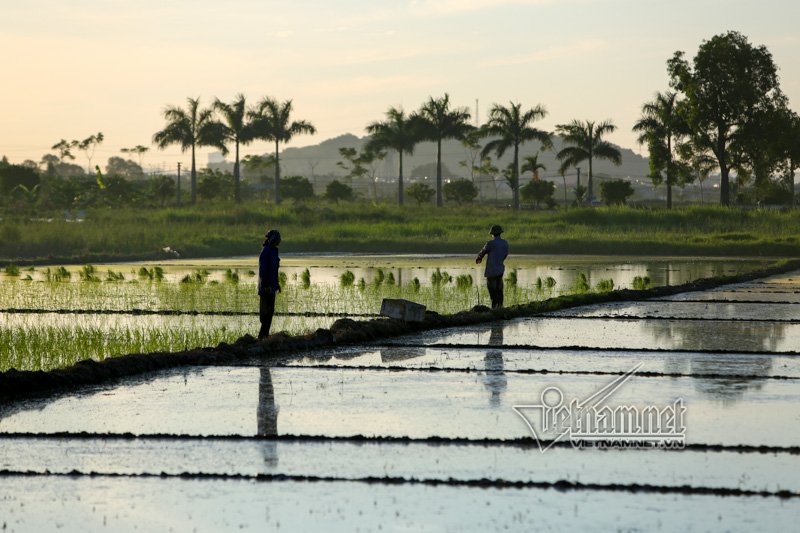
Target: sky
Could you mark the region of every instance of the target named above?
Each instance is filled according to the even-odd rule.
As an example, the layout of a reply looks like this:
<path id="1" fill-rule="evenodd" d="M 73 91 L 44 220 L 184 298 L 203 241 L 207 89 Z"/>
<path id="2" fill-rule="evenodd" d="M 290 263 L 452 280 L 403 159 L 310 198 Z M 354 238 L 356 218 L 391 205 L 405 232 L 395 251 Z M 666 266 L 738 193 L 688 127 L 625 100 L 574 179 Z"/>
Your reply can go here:
<path id="1" fill-rule="evenodd" d="M 265 96 L 293 101 L 293 118 L 310 121 L 317 129 L 316 135 L 296 137 L 288 146 L 305 146 L 347 133 L 364 136 L 367 123 L 382 119 L 390 105 L 414 111 L 429 98 L 449 93 L 453 105 L 468 107 L 483 122 L 492 104 L 520 103 L 527 108 L 542 104 L 549 114 L 535 126 L 550 130 L 572 120 L 612 120 L 618 127 L 608 140 L 647 156 L 631 131 L 643 103 L 669 88 L 665 62 L 679 49 L 692 58 L 703 41 L 732 29 L 745 34 L 753 45 L 766 45 L 778 67 L 782 87 L 794 109 L 800 107 L 800 2 L 794 0 L 343 0 L 332 1 L 208 0 L 0 0 L 0 65 L 3 75 L 0 82 L 0 153 L 16 164 L 28 159 L 39 161 L 59 139 L 83 139 L 101 131 L 106 139 L 97 149 L 91 164 L 104 164 L 110 156 L 126 156 L 119 151 L 139 144 L 152 147 L 143 159 L 144 167 L 174 168 L 179 161 L 187 168 L 191 158 L 175 146 L 160 150 L 151 144 L 153 134 L 164 127 L 163 110 L 168 105 L 185 106 L 187 97 L 199 97 L 203 106 L 217 98 L 230 103 L 240 92 L 253 104 Z M 242 148 L 242 155 L 271 153 L 271 144 L 261 140 Z M 198 151 L 198 166 L 207 163 L 208 149 Z M 75 164 L 88 164 L 83 154 L 77 153 Z"/>

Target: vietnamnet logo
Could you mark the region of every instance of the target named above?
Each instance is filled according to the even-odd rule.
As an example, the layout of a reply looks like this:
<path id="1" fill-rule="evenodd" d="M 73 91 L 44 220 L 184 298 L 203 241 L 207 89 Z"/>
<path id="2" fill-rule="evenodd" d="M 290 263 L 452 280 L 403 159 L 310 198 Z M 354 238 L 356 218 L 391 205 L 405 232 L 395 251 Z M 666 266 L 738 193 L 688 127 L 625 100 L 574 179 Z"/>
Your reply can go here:
<path id="1" fill-rule="evenodd" d="M 563 390 L 552 386 L 541 391 L 540 403 L 511 406 L 524 421 L 530 430 L 541 452 L 546 451 L 557 442 L 567 438 L 574 447 L 651 448 L 684 448 L 686 427 L 684 420 L 686 409 L 682 398 L 678 398 L 671 404 L 662 406 L 608 405 L 607 400 L 642 367 L 641 362 L 584 400 L 573 399 L 565 403 Z"/>

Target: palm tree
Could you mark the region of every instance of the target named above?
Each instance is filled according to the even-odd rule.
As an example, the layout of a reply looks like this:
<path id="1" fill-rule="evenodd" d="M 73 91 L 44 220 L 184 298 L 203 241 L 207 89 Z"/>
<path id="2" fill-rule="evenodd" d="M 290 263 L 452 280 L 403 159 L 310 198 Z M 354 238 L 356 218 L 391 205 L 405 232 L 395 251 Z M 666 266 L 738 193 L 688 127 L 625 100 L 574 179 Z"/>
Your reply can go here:
<path id="1" fill-rule="evenodd" d="M 537 139 L 545 148 L 551 146 L 550 134 L 531 125 L 535 121 L 544 117 L 548 112 L 540 105 L 522 112 L 521 103 L 510 102 L 510 107 L 505 107 L 498 104 L 493 105 L 489 112 L 489 119 L 483 129 L 485 135 L 498 137 L 486 143 L 481 153 L 484 157 L 491 152 L 495 152 L 498 158 L 502 157 L 507 150 L 513 147 L 513 159 L 509 181 L 512 189 L 514 210 L 519 210 L 520 205 L 519 196 L 519 146 L 525 142 Z"/>
<path id="2" fill-rule="evenodd" d="M 672 208 L 672 187 L 676 180 L 676 175 L 674 161 L 674 152 L 680 139 L 688 133 L 688 128 L 685 122 L 678 112 L 677 108 L 676 93 L 672 92 L 658 93 L 653 101 L 645 103 L 642 107 L 642 116 L 633 127 L 633 131 L 639 133 L 638 143 L 648 145 L 651 178 L 655 178 L 655 183 L 660 182 L 661 172 L 665 171 L 667 194 L 667 208 Z"/>
<path id="3" fill-rule="evenodd" d="M 142 145 L 136 145 L 135 147 L 127 148 L 121 148 L 119 152 L 126 154 L 136 154 L 138 160 L 139 166 L 143 168 L 143 157 L 145 153 L 149 151 L 149 148 Z"/>
<path id="4" fill-rule="evenodd" d="M 52 146 L 51 149 L 59 151 L 59 162 L 63 163 L 65 159 L 75 160 L 75 156 L 71 152 L 72 148 L 76 147 L 79 141 L 66 141 L 65 139 L 61 139 L 60 141 Z"/>
<path id="5" fill-rule="evenodd" d="M 161 150 L 172 144 L 179 144 L 182 153 L 191 148 L 191 203 L 194 204 L 196 200 L 197 181 L 196 160 L 196 146 L 213 146 L 223 151 L 227 150 L 218 137 L 218 129 L 214 123 L 212 109 L 199 109 L 199 98 L 187 98 L 188 105 L 187 110 L 174 106 L 168 106 L 163 113 L 167 124 L 164 129 L 154 134 L 153 141 Z"/>
<path id="6" fill-rule="evenodd" d="M 568 124 L 556 125 L 557 131 L 567 146 L 558 152 L 557 157 L 561 162 L 560 172 L 564 172 L 571 166 L 575 166 L 583 161 L 588 161 L 589 168 L 588 177 L 587 198 L 590 202 L 593 198 L 593 160 L 597 158 L 609 160 L 617 165 L 621 164 L 621 152 L 607 141 L 602 140 L 603 135 L 615 131 L 616 127 L 609 119 L 599 124 L 589 121 L 582 122 L 575 119 Z"/>
<path id="7" fill-rule="evenodd" d="M 431 97 L 414 116 L 420 121 L 420 138 L 437 142 L 436 206 L 440 208 L 443 204 L 442 189 L 442 168 L 441 153 L 442 139 L 454 139 L 461 140 L 474 128 L 468 123 L 470 116 L 469 108 L 463 107 L 451 109 L 450 105 L 449 96 L 446 92 L 443 97 L 436 99 Z"/>
<path id="8" fill-rule="evenodd" d="M 242 94 L 238 94 L 232 103 L 228 104 L 216 99 L 213 106 L 215 110 L 219 112 L 225 123 L 219 123 L 220 132 L 225 142 L 233 142 L 235 147 L 234 177 L 235 189 L 235 200 L 238 204 L 241 200 L 240 185 L 240 165 L 239 148 L 240 144 L 245 145 L 252 141 L 254 133 L 252 124 L 248 119 L 248 115 L 246 109 L 245 96 Z"/>
<path id="9" fill-rule="evenodd" d="M 367 152 L 379 152 L 386 149 L 393 149 L 397 151 L 399 156 L 398 187 L 398 205 L 404 205 L 404 199 L 403 153 L 412 155 L 416 144 L 419 140 L 420 130 L 419 120 L 413 115 L 407 117 L 402 109 L 390 107 L 386 114 L 387 120 L 382 122 L 372 122 L 365 128 L 371 137 L 365 148 Z"/>
<path id="10" fill-rule="evenodd" d="M 265 97 L 259 103 L 255 111 L 251 111 L 250 115 L 254 131 L 254 137 L 275 143 L 275 181 L 274 185 L 275 191 L 275 204 L 280 203 L 281 199 L 279 191 L 280 171 L 279 148 L 281 143 L 287 143 L 297 134 L 313 134 L 317 131 L 312 124 L 306 121 L 289 121 L 292 109 L 292 100 L 287 100 L 281 103 L 270 97 Z"/>
<path id="11" fill-rule="evenodd" d="M 526 156 L 523 160 L 523 162 L 520 168 L 520 173 L 531 172 L 533 176 L 532 179 L 534 181 L 539 181 L 540 177 L 539 174 L 539 170 L 546 170 L 546 166 L 538 161 L 538 158 L 540 154 L 538 151 L 537 153 L 531 156 Z"/>

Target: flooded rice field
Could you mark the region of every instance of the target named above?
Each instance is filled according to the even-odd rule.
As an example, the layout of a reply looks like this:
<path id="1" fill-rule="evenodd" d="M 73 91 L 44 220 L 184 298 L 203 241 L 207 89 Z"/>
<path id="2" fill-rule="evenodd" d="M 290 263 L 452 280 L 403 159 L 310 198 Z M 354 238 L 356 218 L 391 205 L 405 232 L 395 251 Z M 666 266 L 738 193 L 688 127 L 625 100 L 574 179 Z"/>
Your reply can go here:
<path id="1" fill-rule="evenodd" d="M 5 531 L 227 530 L 426 531 L 523 531 L 540 530 L 623 531 L 794 530 L 800 511 L 800 318 L 794 300 L 800 292 L 800 271 L 755 281 L 655 300 L 590 305 L 524 318 L 433 331 L 336 348 L 285 355 L 267 361 L 254 357 L 231 364 L 172 369 L 0 404 L 0 521 Z M 210 321 L 231 329 L 239 315 L 160 316 L 135 316 L 153 327 L 180 323 L 189 328 Z M 93 315 L 68 315 L 109 332 L 131 317 L 110 313 L 95 324 Z M 57 326 L 65 313 L 41 314 Z M 15 312 L 15 329 L 31 328 Z"/>
<path id="2" fill-rule="evenodd" d="M 37 370 L 68 366 L 85 359 L 99 360 L 129 353 L 172 351 L 233 341 L 243 335 L 257 333 L 256 257 L 203 260 L 54 267 L 7 268 L 0 276 L 0 369 Z M 429 310 L 450 314 L 489 302 L 481 269 L 470 256 L 287 256 L 282 259 L 283 291 L 278 299 L 273 331 L 301 334 L 329 327 L 338 317 L 365 318 L 377 316 L 383 298 L 404 298 L 424 304 Z M 767 261 L 751 260 L 630 259 L 523 256 L 509 259 L 506 280 L 506 306 L 540 300 L 558 295 L 679 284 L 708 276 L 745 272 L 763 266 Z"/>

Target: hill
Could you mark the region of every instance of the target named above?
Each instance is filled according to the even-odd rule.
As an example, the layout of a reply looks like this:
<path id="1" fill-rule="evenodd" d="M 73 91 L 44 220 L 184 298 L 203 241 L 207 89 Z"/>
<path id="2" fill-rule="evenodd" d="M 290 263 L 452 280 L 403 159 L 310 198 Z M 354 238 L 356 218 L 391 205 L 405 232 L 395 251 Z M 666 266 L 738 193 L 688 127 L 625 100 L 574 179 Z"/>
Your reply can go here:
<path id="1" fill-rule="evenodd" d="M 339 148 L 352 147 L 360 150 L 369 138 L 346 134 L 313 145 L 299 148 L 291 147 L 281 151 L 282 175 L 300 175 L 308 178 L 342 176 L 346 173 L 336 164 L 342 160 Z M 619 167 L 602 160 L 595 160 L 593 166 L 595 176 L 615 178 L 644 178 L 648 172 L 648 160 L 629 149 L 618 147 L 622 154 L 622 163 Z M 477 162 L 477 154 L 472 154 L 458 141 L 448 140 L 443 143 L 442 154 L 443 165 L 447 170 L 443 178 L 471 178 L 468 167 L 474 156 Z M 422 142 L 417 145 L 413 154 L 404 156 L 404 174 L 406 178 L 425 178 L 414 174 L 414 169 L 436 163 L 436 144 L 432 142 Z M 554 135 L 554 151 L 544 151 L 539 158 L 546 168 L 540 175 L 546 179 L 562 179 L 558 173 L 559 163 L 555 155 L 563 146 L 561 139 Z M 390 151 L 384 160 L 378 163 L 375 168 L 378 176 L 383 179 L 393 180 L 397 176 L 398 164 L 396 152 Z M 539 143 L 529 143 L 521 147 L 520 158 L 535 154 L 540 148 Z M 511 163 L 512 155 L 509 150 L 501 159 L 492 158 L 495 166 L 502 169 Z M 232 161 L 209 165 L 215 168 L 232 171 Z M 575 169 L 570 169 L 567 177 L 568 183 L 575 180 Z M 582 175 L 585 179 L 589 167 L 585 162 L 582 166 Z M 264 156 L 272 155 L 266 152 Z"/>
<path id="2" fill-rule="evenodd" d="M 281 155 L 284 175 L 343 175 L 344 171 L 335 164 L 342 160 L 338 148 L 349 147 L 361 149 L 368 138 L 360 138 L 350 133 L 324 141 L 317 145 L 298 148 L 287 148 Z M 648 172 L 648 160 L 630 150 L 618 147 L 622 153 L 622 165 L 618 167 L 606 161 L 596 160 L 593 165 L 595 175 L 605 175 L 613 177 L 645 177 Z M 462 163 L 470 160 L 471 155 L 459 141 L 448 140 L 443 143 L 442 152 L 443 163 L 454 175 L 445 178 L 469 177 L 469 172 Z M 422 142 L 416 146 L 413 156 L 404 155 L 404 174 L 408 177 L 421 177 L 411 174 L 414 168 L 436 162 L 436 144 L 432 142 Z M 547 168 L 543 173 L 544 177 L 561 177 L 558 173 L 559 163 L 554 154 L 563 147 L 561 139 L 554 135 L 555 151 L 545 151 L 539 158 Z M 376 169 L 380 177 L 395 177 L 397 173 L 397 152 L 389 152 L 384 160 Z M 530 143 L 521 147 L 520 158 L 534 154 L 539 150 L 539 143 Z M 503 168 L 512 162 L 512 154 L 508 152 L 498 160 L 493 158 L 495 166 Z M 588 167 L 584 164 L 583 172 L 585 177 Z"/>

